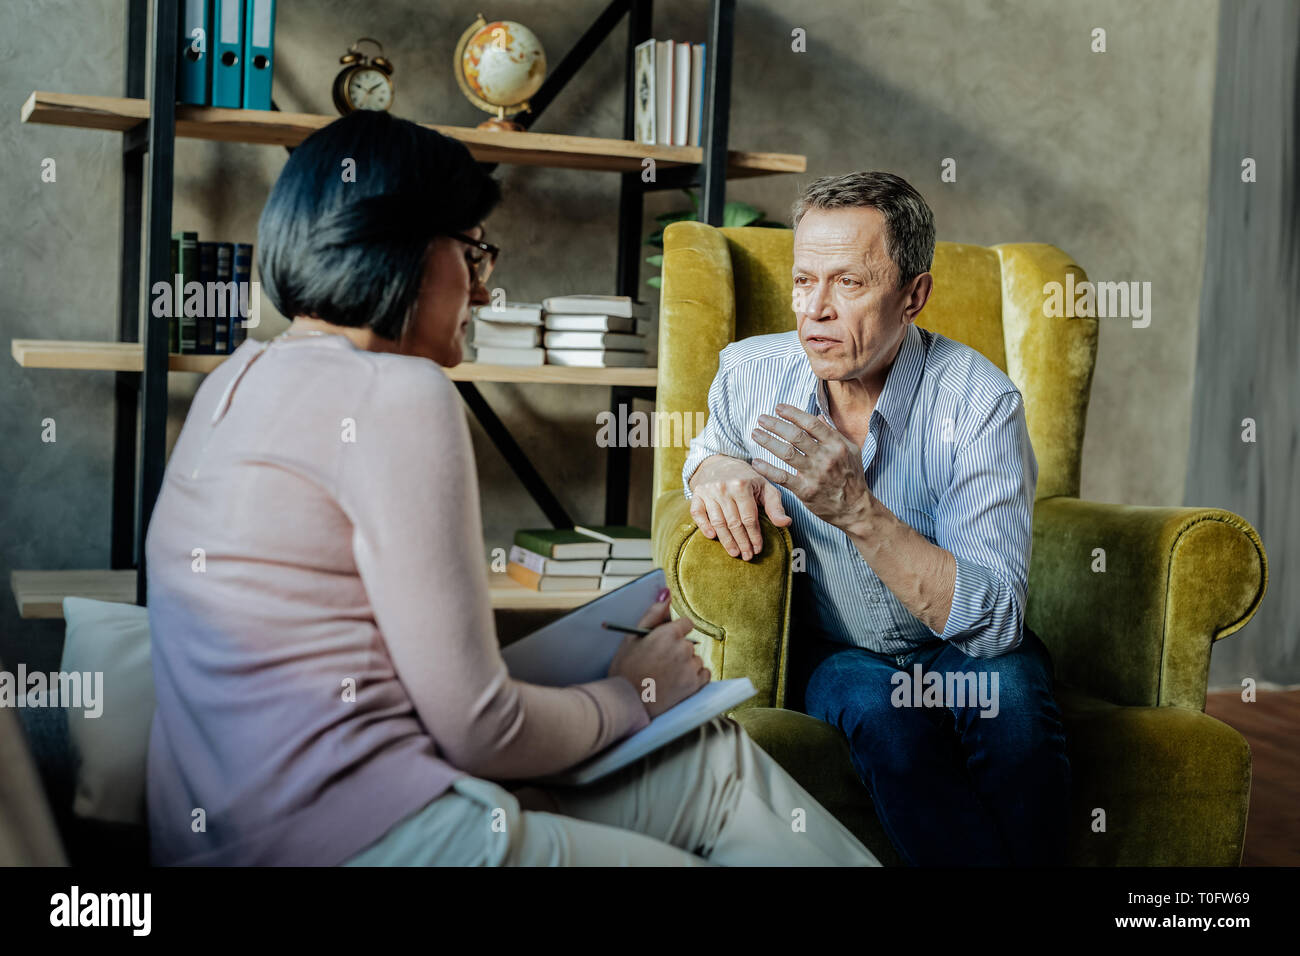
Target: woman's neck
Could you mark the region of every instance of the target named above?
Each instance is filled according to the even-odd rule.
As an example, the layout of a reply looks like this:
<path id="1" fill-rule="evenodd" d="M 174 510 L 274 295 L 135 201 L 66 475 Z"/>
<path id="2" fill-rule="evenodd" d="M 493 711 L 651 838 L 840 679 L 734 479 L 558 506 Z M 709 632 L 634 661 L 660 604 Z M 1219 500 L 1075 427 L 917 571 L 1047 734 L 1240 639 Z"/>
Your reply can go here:
<path id="1" fill-rule="evenodd" d="M 398 352 L 398 343 L 376 334 L 372 329 L 364 327 L 353 327 L 336 325 L 315 317 L 300 315 L 294 317 L 286 331 L 290 336 L 300 336 L 310 332 L 342 335 L 351 341 L 358 349 L 379 352 Z"/>

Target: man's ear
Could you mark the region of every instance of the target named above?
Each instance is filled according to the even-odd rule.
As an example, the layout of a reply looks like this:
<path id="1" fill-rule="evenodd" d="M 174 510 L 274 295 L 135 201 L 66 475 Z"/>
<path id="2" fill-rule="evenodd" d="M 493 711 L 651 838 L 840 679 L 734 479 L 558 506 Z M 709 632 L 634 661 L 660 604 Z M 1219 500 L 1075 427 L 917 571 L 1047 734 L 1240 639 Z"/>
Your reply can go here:
<path id="1" fill-rule="evenodd" d="M 926 304 L 933 288 L 932 273 L 926 272 L 917 276 L 909 283 L 905 293 L 906 297 L 905 302 L 904 315 L 908 321 L 914 321 Z"/>

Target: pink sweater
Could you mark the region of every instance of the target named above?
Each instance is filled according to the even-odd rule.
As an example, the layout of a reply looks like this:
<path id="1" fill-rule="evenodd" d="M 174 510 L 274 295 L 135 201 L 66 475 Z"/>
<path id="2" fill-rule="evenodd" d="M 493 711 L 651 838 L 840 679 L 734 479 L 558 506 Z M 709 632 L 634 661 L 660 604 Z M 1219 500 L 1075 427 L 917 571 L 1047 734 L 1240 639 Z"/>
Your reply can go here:
<path id="1" fill-rule="evenodd" d="M 564 689 L 522 684 L 508 677 L 495 635 L 471 441 L 459 394 L 440 367 L 426 359 L 362 351 L 340 335 L 245 343 L 200 386 L 170 460 L 147 536 L 148 598 L 157 702 L 148 755 L 147 798 L 154 863 L 331 865 L 345 861 L 467 774 L 498 779 L 531 777 L 567 768 L 649 722 L 635 688 L 619 677 Z"/>

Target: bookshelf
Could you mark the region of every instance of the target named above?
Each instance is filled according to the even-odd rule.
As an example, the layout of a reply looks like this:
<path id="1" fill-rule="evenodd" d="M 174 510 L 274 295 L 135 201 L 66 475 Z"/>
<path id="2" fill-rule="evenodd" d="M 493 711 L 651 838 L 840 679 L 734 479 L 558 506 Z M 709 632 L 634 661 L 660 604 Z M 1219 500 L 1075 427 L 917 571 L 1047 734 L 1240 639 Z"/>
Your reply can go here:
<path id="1" fill-rule="evenodd" d="M 135 602 L 137 583 L 135 569 L 117 570 L 12 571 L 10 583 L 12 592 L 21 617 L 29 619 L 63 618 L 62 603 L 64 597 L 75 596 L 119 603 Z M 597 590 L 552 591 L 539 592 L 526 587 L 503 573 L 489 573 L 489 594 L 494 608 L 500 610 L 525 611 L 566 611 L 588 602 L 604 592 Z"/>
<path id="2" fill-rule="evenodd" d="M 421 125 L 461 141 L 480 162 L 613 172 L 640 172 L 643 158 L 653 158 L 659 167 L 676 168 L 700 165 L 703 159 L 702 147 L 654 146 L 629 141 L 531 132 L 491 131 L 426 123 Z M 337 116 L 176 105 L 176 137 L 294 147 L 311 133 L 338 118 Z M 31 123 L 113 131 L 126 133 L 149 121 L 149 102 L 143 99 L 56 93 L 35 90 L 22 105 L 21 121 Z M 799 154 L 729 151 L 727 155 L 727 176 L 731 179 L 806 171 L 806 159 Z"/>
<path id="3" fill-rule="evenodd" d="M 13 572 L 11 586 L 24 616 L 44 616 L 69 593 L 115 600 L 147 601 L 143 544 L 164 473 L 168 374 L 208 373 L 227 356 L 168 354 L 168 323 L 145 320 L 141 291 L 169 279 L 175 140 L 181 138 L 291 147 L 336 117 L 326 115 L 189 106 L 175 103 L 179 25 L 175 0 L 126 0 L 126 62 L 123 96 L 33 91 L 20 108 L 23 124 L 64 126 L 120 134 L 123 166 L 117 342 L 12 339 L 11 356 L 21 368 L 111 371 L 116 375 L 110 568 L 97 570 Z M 610 0 L 533 96 L 531 112 L 517 117 L 525 131 L 510 132 L 425 124 L 464 143 L 479 162 L 607 172 L 620 177 L 615 293 L 637 298 L 643 249 L 642 201 L 648 191 L 699 186 L 701 219 L 721 226 L 727 179 L 804 172 L 806 158 L 796 154 L 731 150 L 728 142 L 731 66 L 735 0 L 709 0 L 702 147 L 656 146 L 634 142 L 634 49 L 651 35 L 653 0 Z M 555 366 L 513 367 L 464 363 L 447 371 L 470 409 L 549 520 L 557 527 L 572 526 L 572 520 L 478 391 L 475 383 L 496 382 L 609 387 L 614 415 L 639 398 L 653 399 L 656 369 L 584 369 Z M 613 139 L 533 132 L 532 124 L 619 24 L 626 21 L 623 139 Z M 492 585 L 493 604 L 500 608 L 564 609 L 587 601 L 598 592 L 533 593 L 512 582 Z M 607 453 L 605 524 L 625 524 L 631 450 L 611 447 Z M 641 181 L 642 160 L 653 157 L 658 175 L 652 184 Z"/>
<path id="4" fill-rule="evenodd" d="M 100 342 L 89 341 L 15 339 L 11 341 L 11 355 L 18 365 L 26 368 L 139 372 L 144 368 L 144 349 L 139 343 Z M 444 370 L 453 381 L 506 383 L 644 387 L 651 388 L 656 384 L 657 370 L 652 368 L 588 368 L 548 365 L 529 367 L 467 362 Z M 169 372 L 209 373 L 225 361 L 229 355 L 197 355 L 169 353 Z"/>

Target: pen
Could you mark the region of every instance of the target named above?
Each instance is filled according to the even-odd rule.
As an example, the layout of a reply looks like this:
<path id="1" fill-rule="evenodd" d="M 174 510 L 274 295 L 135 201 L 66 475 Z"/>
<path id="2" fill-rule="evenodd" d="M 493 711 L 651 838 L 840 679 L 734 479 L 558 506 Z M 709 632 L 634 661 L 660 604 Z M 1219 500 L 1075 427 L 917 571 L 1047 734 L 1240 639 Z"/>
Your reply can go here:
<path id="1" fill-rule="evenodd" d="M 603 628 L 618 632 L 636 635 L 642 637 L 650 633 L 651 629 L 627 626 L 606 621 L 601 623 Z M 699 644 L 698 640 L 687 637 L 686 639 L 694 644 Z"/>
<path id="2" fill-rule="evenodd" d="M 644 636 L 650 633 L 650 629 L 620 625 L 606 621 L 601 623 L 603 628 L 623 633 L 632 634 L 639 636 Z"/>

